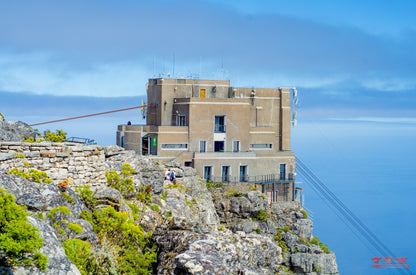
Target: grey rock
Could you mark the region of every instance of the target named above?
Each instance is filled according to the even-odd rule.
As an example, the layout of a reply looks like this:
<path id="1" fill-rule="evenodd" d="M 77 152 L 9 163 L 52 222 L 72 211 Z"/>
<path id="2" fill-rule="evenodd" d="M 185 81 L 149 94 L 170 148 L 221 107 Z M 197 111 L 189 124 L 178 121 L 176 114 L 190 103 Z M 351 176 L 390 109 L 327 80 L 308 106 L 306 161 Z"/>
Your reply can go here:
<path id="1" fill-rule="evenodd" d="M 53 228 L 48 224 L 41 220 L 33 216 L 28 216 L 28 221 L 41 231 L 40 237 L 43 238 L 43 246 L 39 251 L 48 257 L 48 265 L 45 273 L 39 270 L 40 269 L 34 267 L 30 268 L 24 268 L 20 267 L 15 270 L 13 274 L 47 274 L 70 275 L 74 275 L 81 274 L 75 265 L 69 260 L 65 254 L 65 252 L 58 239 Z"/>
<path id="2" fill-rule="evenodd" d="M 125 152 L 125 149 L 116 145 L 111 145 L 104 147 L 104 151 L 106 159 L 107 158 L 112 156 L 121 154 Z"/>
<path id="3" fill-rule="evenodd" d="M 35 213 L 48 211 L 52 209 L 53 207 L 64 206 L 68 207 L 73 215 L 77 217 L 84 210 L 88 210 L 84 204 L 71 188 L 67 188 L 66 193 L 74 199 L 74 203 L 67 202 L 62 196 L 58 187 L 53 184 L 42 184 L 28 181 L 28 180 L 15 176 L 8 175 L 4 172 L 0 171 L 0 186 L 15 196 L 16 203 L 27 206 L 28 211 Z"/>
<path id="4" fill-rule="evenodd" d="M 93 195 L 93 198 L 97 200 L 96 205 L 95 203 L 95 208 L 98 209 L 107 208 L 105 207 L 111 206 L 117 210 L 118 212 L 124 202 L 124 200 L 121 194 L 118 190 L 106 186 L 102 186 L 95 191 Z"/>
<path id="5" fill-rule="evenodd" d="M 312 221 L 311 221 L 307 219 L 299 219 L 295 221 L 297 222 L 293 224 L 291 229 L 301 238 L 303 238 L 309 240 L 312 238 L 312 233 L 313 225 Z"/>
<path id="6" fill-rule="evenodd" d="M 23 122 L 19 121 L 8 121 L 8 122 L 0 120 L 0 141 L 21 141 L 30 137 L 36 138 L 36 132 L 27 124 Z"/>
<path id="7" fill-rule="evenodd" d="M 291 255 L 291 264 L 294 269 L 296 273 L 304 274 L 308 274 L 317 270 L 321 270 L 320 274 L 339 274 L 338 272 L 334 254 L 333 253 L 325 254 L 326 253 L 320 254 L 296 253 Z"/>
<path id="8" fill-rule="evenodd" d="M 16 158 L 15 154 L 13 153 L 0 153 L 0 161 L 10 160 L 11 159 Z"/>

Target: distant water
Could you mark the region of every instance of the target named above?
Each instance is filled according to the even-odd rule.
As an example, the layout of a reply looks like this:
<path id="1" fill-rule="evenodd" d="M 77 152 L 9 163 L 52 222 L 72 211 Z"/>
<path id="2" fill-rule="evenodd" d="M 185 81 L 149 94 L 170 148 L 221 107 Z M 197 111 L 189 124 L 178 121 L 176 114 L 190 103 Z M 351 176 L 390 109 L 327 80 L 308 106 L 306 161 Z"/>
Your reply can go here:
<path id="1" fill-rule="evenodd" d="M 412 271 L 416 271 L 416 220 L 415 216 L 416 204 L 416 124 L 407 124 L 351 122 L 321 122 L 302 122 L 292 131 L 292 149 L 313 171 L 376 235 L 391 250 L 399 257 L 407 257 L 407 263 Z M 314 233 L 336 253 L 340 274 L 401 274 L 399 270 L 374 268 L 372 258 L 392 255 L 381 255 L 367 243 L 363 243 L 334 213 L 307 184 L 303 183 L 305 202 L 305 206 L 313 212 L 314 218 Z M 297 177 L 297 181 L 303 181 L 302 177 Z"/>

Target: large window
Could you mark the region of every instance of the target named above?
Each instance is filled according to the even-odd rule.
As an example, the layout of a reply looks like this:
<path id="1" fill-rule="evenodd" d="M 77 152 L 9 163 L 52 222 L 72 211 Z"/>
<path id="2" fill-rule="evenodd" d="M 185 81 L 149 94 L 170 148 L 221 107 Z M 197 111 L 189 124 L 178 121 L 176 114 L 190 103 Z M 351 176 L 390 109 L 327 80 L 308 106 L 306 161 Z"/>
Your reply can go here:
<path id="1" fill-rule="evenodd" d="M 233 141 L 233 152 L 239 152 L 240 150 L 240 141 Z"/>
<path id="2" fill-rule="evenodd" d="M 240 166 L 240 182 L 247 182 L 248 180 L 247 170 L 247 166 L 245 164 L 244 166 Z"/>
<path id="3" fill-rule="evenodd" d="M 272 144 L 250 144 L 250 148 L 253 149 L 272 149 L 273 145 L 272 147 Z"/>
<path id="4" fill-rule="evenodd" d="M 214 132 L 217 133 L 224 133 L 226 132 L 225 121 L 225 116 L 215 116 L 215 128 Z"/>
<path id="5" fill-rule="evenodd" d="M 208 181 L 212 181 L 212 166 L 204 166 L 204 178 L 208 183 Z"/>
<path id="6" fill-rule="evenodd" d="M 286 164 L 280 164 L 280 180 L 285 180 L 286 178 Z"/>
<path id="7" fill-rule="evenodd" d="M 224 141 L 215 141 L 214 144 L 214 151 L 217 152 L 224 152 Z"/>
<path id="8" fill-rule="evenodd" d="M 230 179 L 230 166 L 222 166 L 222 182 L 228 182 Z"/>
<path id="9" fill-rule="evenodd" d="M 200 144 L 200 152 L 206 152 L 206 141 L 202 141 L 201 139 Z"/>
<path id="10" fill-rule="evenodd" d="M 187 144 L 162 144 L 161 147 L 163 149 L 175 149 L 179 150 L 183 149 L 187 149 Z"/>

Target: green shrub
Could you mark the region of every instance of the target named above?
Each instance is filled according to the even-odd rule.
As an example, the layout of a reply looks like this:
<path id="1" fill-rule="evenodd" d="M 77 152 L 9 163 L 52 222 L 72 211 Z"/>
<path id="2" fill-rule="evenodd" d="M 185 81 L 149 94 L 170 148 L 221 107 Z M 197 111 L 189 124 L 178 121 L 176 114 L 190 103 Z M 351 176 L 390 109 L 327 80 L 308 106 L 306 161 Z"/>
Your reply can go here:
<path id="1" fill-rule="evenodd" d="M 78 239 L 71 240 L 67 239 L 62 245 L 65 249 L 65 253 L 70 260 L 76 265 L 80 272 L 84 275 L 88 274 L 89 267 L 91 260 L 93 256 L 90 250 L 91 246 L 89 243 Z"/>
<path id="2" fill-rule="evenodd" d="M 136 199 L 144 203 L 149 205 L 152 201 L 152 189 L 150 185 L 146 186 L 141 186 L 139 189 L 137 194 L 136 195 Z"/>
<path id="3" fill-rule="evenodd" d="M 262 220 L 267 221 L 268 217 L 268 213 L 263 210 L 260 210 L 256 217 L 252 219 L 256 221 L 257 220 Z"/>
<path id="4" fill-rule="evenodd" d="M 257 234 L 260 234 L 261 232 L 260 228 L 257 228 L 256 231 Z"/>
<path id="5" fill-rule="evenodd" d="M 57 129 L 56 132 L 57 133 L 54 133 L 49 130 L 44 131 L 44 138 L 46 141 L 57 142 L 62 142 L 66 139 L 66 135 L 67 133 L 62 131 L 62 130 Z"/>
<path id="6" fill-rule="evenodd" d="M 118 173 L 115 171 L 109 171 L 111 172 L 106 171 L 107 184 L 108 186 L 118 190 L 125 196 L 130 192 L 131 193 L 135 192 L 135 189 L 133 184 L 133 180 L 129 177 L 133 174 L 137 173 L 136 172 L 129 164 L 122 164 L 122 169 L 120 173 Z"/>
<path id="7" fill-rule="evenodd" d="M 92 215 L 92 224 L 95 232 L 100 239 L 111 240 L 113 247 L 118 247 L 117 269 L 119 274 L 124 274 L 128 273 L 133 274 L 150 274 L 152 270 L 152 263 L 156 262 L 156 254 L 154 245 L 151 242 L 151 238 L 152 232 L 145 233 L 141 226 L 134 223 L 134 220 L 129 218 L 129 214 L 126 212 L 119 212 L 110 206 L 103 209 L 94 211 Z"/>
<path id="8" fill-rule="evenodd" d="M 215 184 L 210 181 L 209 180 L 206 184 L 206 187 L 209 188 L 218 188 L 223 186 L 223 184 L 221 183 L 217 183 Z"/>
<path id="9" fill-rule="evenodd" d="M 97 200 L 93 198 L 93 192 L 94 191 L 90 190 L 90 186 L 86 185 L 81 186 L 76 188 L 76 192 L 78 196 L 84 203 L 86 205 L 88 209 L 93 210 L 94 208 L 94 206 L 97 201 Z"/>
<path id="10" fill-rule="evenodd" d="M 51 183 L 52 180 L 49 178 L 46 172 L 39 171 L 35 169 L 30 169 L 28 173 L 26 173 L 23 171 L 18 170 L 20 169 L 14 168 L 9 171 L 9 174 L 18 176 L 34 182 L 41 183 Z"/>
<path id="11" fill-rule="evenodd" d="M 25 155 L 24 154 L 16 153 L 14 154 L 16 158 L 18 158 L 25 159 Z"/>
<path id="12" fill-rule="evenodd" d="M 319 238 L 315 236 L 315 238 L 314 236 L 310 242 L 311 244 L 318 245 L 324 253 L 329 253 L 331 252 L 327 246 L 328 245 L 323 244 L 319 239 Z"/>
<path id="13" fill-rule="evenodd" d="M 10 266 L 13 267 L 21 265 L 27 265 L 25 266 L 35 265 L 42 270 L 46 270 L 47 264 L 47 256 L 37 252 L 43 245 L 43 240 L 39 235 L 39 230 L 29 223 L 27 219 L 28 214 L 25 210 L 25 207 L 16 204 L 14 196 L 6 193 L 3 189 L 0 188 L 0 240 L 1 254 Z"/>
<path id="14" fill-rule="evenodd" d="M 65 206 L 58 206 L 58 211 L 67 215 L 70 215 L 71 212 L 70 209 Z"/>
<path id="15" fill-rule="evenodd" d="M 61 195 L 64 199 L 66 201 L 71 204 L 74 204 L 75 203 L 75 199 L 66 192 L 62 192 L 60 189 L 60 193 Z"/>
<path id="16" fill-rule="evenodd" d="M 160 212 L 159 205 L 154 204 L 150 206 L 150 209 L 159 213 Z"/>
<path id="17" fill-rule="evenodd" d="M 69 230 L 76 232 L 74 233 L 78 233 L 78 234 L 82 232 L 83 230 L 82 226 L 78 225 L 80 224 L 73 223 L 69 223 L 68 225 L 68 229 L 71 229 Z"/>
<path id="18" fill-rule="evenodd" d="M 172 217 L 172 211 L 167 211 L 167 216 L 168 218 Z"/>
<path id="19" fill-rule="evenodd" d="M 62 228 L 60 228 L 58 232 L 61 234 L 64 234 L 65 232 L 66 231 Z"/>
<path id="20" fill-rule="evenodd" d="M 306 211 L 302 209 L 301 211 L 303 215 L 304 220 L 305 219 L 308 219 L 308 215 Z"/>

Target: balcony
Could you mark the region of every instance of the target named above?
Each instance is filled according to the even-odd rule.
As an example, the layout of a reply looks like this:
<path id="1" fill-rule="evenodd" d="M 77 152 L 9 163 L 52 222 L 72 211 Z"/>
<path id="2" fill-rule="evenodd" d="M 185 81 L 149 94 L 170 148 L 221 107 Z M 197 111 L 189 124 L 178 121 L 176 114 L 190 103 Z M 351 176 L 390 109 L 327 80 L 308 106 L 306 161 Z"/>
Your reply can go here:
<path id="1" fill-rule="evenodd" d="M 217 133 L 226 133 L 226 125 L 216 124 L 215 123 L 215 127 L 214 132 Z"/>
<path id="2" fill-rule="evenodd" d="M 209 177 L 210 181 L 213 183 L 234 184 L 238 183 L 255 184 L 262 184 L 262 185 L 274 183 L 294 183 L 294 177 L 293 173 L 289 173 L 288 175 L 288 179 L 283 179 L 280 174 L 273 174 L 253 176 L 247 176 L 249 175 L 241 176 L 225 176 L 227 177 L 221 176 L 213 176 Z"/>

